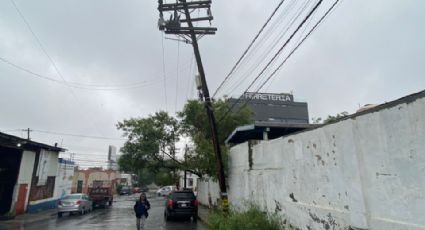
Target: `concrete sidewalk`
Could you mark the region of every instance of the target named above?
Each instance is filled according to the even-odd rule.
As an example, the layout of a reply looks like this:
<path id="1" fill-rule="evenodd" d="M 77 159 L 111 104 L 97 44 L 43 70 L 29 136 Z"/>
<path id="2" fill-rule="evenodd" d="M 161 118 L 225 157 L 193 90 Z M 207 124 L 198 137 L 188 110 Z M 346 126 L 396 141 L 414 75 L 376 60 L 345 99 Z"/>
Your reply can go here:
<path id="1" fill-rule="evenodd" d="M 203 205 L 199 205 L 198 208 L 198 219 L 202 221 L 204 223 L 208 225 L 208 218 L 210 210 L 209 208 Z"/>
<path id="2" fill-rule="evenodd" d="M 20 215 L 16 216 L 14 219 L 10 220 L 1 221 L 0 224 L 1 222 L 6 223 L 22 223 L 22 222 L 26 223 L 30 223 L 44 220 L 54 218 L 56 218 L 57 213 L 57 209 L 49 209 L 47 210 L 42 211 L 35 213 L 27 213 Z"/>

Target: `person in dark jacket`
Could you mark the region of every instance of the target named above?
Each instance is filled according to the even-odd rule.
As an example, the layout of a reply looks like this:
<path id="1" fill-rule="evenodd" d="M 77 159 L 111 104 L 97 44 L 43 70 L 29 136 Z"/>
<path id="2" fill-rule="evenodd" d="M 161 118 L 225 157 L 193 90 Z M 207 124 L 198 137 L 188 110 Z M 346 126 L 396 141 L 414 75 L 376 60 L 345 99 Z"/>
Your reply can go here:
<path id="1" fill-rule="evenodd" d="M 150 204 L 146 197 L 146 196 L 143 192 L 140 196 L 139 200 L 137 200 L 134 206 L 134 210 L 136 215 L 137 223 L 136 221 L 137 226 L 137 230 L 143 230 L 146 219 L 148 216 L 148 211 L 150 208 Z"/>

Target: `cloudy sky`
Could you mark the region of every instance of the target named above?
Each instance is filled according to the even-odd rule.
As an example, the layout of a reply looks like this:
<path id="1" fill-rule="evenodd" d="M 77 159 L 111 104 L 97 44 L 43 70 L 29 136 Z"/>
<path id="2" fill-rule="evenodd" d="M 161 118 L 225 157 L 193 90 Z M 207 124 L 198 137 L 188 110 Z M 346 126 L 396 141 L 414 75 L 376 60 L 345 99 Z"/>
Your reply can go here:
<path id="1" fill-rule="evenodd" d="M 187 99 L 196 97 L 194 82 L 195 67 L 193 61 L 191 46 L 171 40 L 172 35 L 163 35 L 157 28 L 158 14 L 156 0 L 37 0 L 14 0 L 18 11 L 11 0 L 0 0 L 0 130 L 19 136 L 26 136 L 20 129 L 30 128 L 34 130 L 31 134 L 33 140 L 52 144 L 56 142 L 74 152 L 82 165 L 99 165 L 106 160 L 108 145 L 121 146 L 123 142 L 120 132 L 114 127 L 117 122 L 130 117 L 142 117 L 160 110 L 165 110 L 173 114 L 181 109 Z M 310 117 L 322 117 L 344 111 L 354 112 L 362 105 L 370 103 L 383 103 L 425 89 L 425 30 L 424 23 L 425 0 L 360 0 L 352 1 L 344 0 L 301 46 L 261 91 L 274 93 L 293 92 L 296 100 L 308 102 Z M 214 92 L 277 5 L 281 0 L 215 0 L 212 5 L 213 23 L 218 29 L 217 35 L 201 38 L 200 45 L 210 91 Z M 218 92 L 218 96 L 228 95 L 239 96 L 265 64 L 282 45 L 317 1 L 313 0 L 286 0 L 246 59 L 222 89 Z M 334 1 L 328 0 L 324 2 L 271 66 L 276 67 L 295 46 Z M 268 75 L 264 75 L 254 86 L 253 91 Z M 204 15 L 205 11 L 193 12 L 193 16 Z"/>

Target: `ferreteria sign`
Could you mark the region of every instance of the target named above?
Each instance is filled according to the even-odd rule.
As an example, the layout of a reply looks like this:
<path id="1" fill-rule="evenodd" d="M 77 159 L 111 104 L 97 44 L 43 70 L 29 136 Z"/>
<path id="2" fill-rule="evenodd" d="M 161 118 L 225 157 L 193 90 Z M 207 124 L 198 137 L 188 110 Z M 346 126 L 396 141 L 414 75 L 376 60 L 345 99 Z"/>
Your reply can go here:
<path id="1" fill-rule="evenodd" d="M 255 93 L 247 92 L 242 95 L 243 100 L 244 99 L 256 100 L 273 101 L 292 102 L 294 101 L 293 95 L 289 94 L 280 94 L 262 93 Z"/>

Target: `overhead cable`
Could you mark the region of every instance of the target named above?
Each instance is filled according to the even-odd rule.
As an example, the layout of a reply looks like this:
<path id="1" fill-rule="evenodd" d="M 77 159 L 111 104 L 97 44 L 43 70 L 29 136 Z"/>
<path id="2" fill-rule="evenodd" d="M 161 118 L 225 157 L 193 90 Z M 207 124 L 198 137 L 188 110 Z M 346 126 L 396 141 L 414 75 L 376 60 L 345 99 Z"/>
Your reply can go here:
<path id="1" fill-rule="evenodd" d="M 257 94 L 264 86 L 280 69 L 286 62 L 295 52 L 302 44 L 324 20 L 335 7 L 338 3 L 341 0 L 336 0 L 332 5 L 326 12 L 316 23 L 312 28 L 297 45 L 288 55 L 281 63 L 272 73 L 260 86 L 256 91 Z"/>
<path id="2" fill-rule="evenodd" d="M 276 45 L 280 42 L 289 30 L 298 19 L 305 10 L 309 4 L 311 0 L 309 0 L 305 2 L 305 3 L 297 12 L 293 18 L 289 21 L 288 25 L 287 25 L 283 27 L 283 31 L 279 34 L 279 36 L 275 38 L 271 44 L 265 49 L 264 50 L 263 54 L 256 59 L 255 63 L 252 63 L 247 71 L 244 72 L 239 80 L 234 82 L 229 90 L 229 92 L 233 92 L 239 87 L 240 87 L 245 80 L 249 78 L 246 77 L 250 75 L 260 67 L 260 63 L 262 63 L 271 52 Z M 266 75 L 267 72 L 262 73 Z"/>
<path id="3" fill-rule="evenodd" d="M 80 83 L 74 82 L 65 82 L 40 74 L 34 72 L 28 69 L 18 65 L 2 57 L 0 57 L 0 61 L 1 61 L 15 68 L 32 75 L 33 76 L 42 79 L 50 81 L 70 87 L 78 89 L 91 90 L 107 91 L 118 90 L 135 89 L 144 87 L 152 85 L 156 83 L 158 82 L 149 82 L 147 81 L 131 83 L 126 86 L 122 85 L 123 86 L 114 86 L 87 84 Z"/>
<path id="4" fill-rule="evenodd" d="M 69 85 L 66 80 L 61 73 L 55 62 L 48 53 L 44 47 L 40 40 L 36 34 L 33 30 L 31 26 L 22 13 L 19 9 L 14 0 L 10 0 L 14 7 L 24 23 L 25 23 L 28 29 L 31 33 L 35 39 L 40 48 L 46 56 L 54 68 L 56 72 L 60 77 L 65 84 L 65 85 L 69 86 Z M 91 115 L 89 118 L 91 123 L 96 130 L 100 133 L 102 133 L 98 127 L 96 120 L 93 115 L 94 114 L 89 114 Z M 77 96 L 71 87 L 68 87 L 69 90 L 71 94 L 77 103 L 81 108 L 83 107 Z"/>
<path id="5" fill-rule="evenodd" d="M 96 139 L 113 140 L 126 140 L 128 139 L 122 138 L 107 137 L 103 136 L 95 136 L 80 134 L 74 134 L 58 132 L 51 131 L 39 130 L 34 129 L 33 131 L 36 132 L 49 134 L 56 135 L 71 136 L 76 137 L 87 138 Z"/>
<path id="6" fill-rule="evenodd" d="M 272 73 L 260 86 L 254 93 L 258 93 L 261 89 L 280 69 L 295 52 L 308 38 L 314 31 L 326 18 L 332 11 L 340 1 L 341 0 L 336 0 L 332 5 L 325 13 L 315 24 L 304 37 L 297 45 L 288 55 Z M 239 97 L 226 112 L 218 122 L 219 123 L 229 114 L 234 107 L 241 100 Z M 253 98 L 248 98 L 240 108 L 240 109 L 247 105 L 252 99 Z"/>
<path id="7" fill-rule="evenodd" d="M 246 55 L 253 45 L 263 31 L 274 16 L 280 7 L 281 7 L 285 0 L 281 0 L 280 2 L 269 17 L 265 23 L 261 28 L 242 55 L 235 64 L 225 78 L 218 87 L 215 91 L 212 97 L 214 98 L 220 89 L 223 85 L 229 78 L 235 70 L 242 60 Z"/>
<path id="8" fill-rule="evenodd" d="M 168 111 L 167 93 L 166 78 L 166 71 L 165 60 L 165 56 L 164 39 L 164 34 L 162 34 L 162 62 L 163 76 L 164 82 L 163 80 L 164 93 L 165 107 L 165 111 Z"/>

